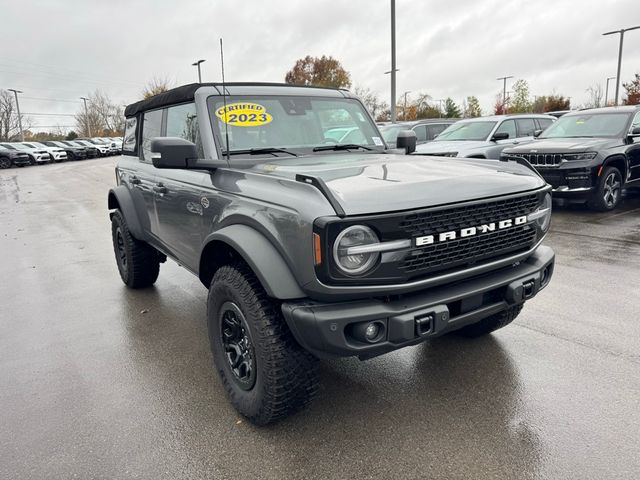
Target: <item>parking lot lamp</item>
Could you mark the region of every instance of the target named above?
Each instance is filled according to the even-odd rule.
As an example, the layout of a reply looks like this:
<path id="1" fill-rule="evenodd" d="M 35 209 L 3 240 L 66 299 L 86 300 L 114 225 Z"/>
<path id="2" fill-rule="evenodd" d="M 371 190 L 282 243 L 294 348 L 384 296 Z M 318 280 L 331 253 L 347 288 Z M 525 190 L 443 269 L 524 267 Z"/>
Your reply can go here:
<path id="1" fill-rule="evenodd" d="M 84 97 L 80 97 L 80 99 L 82 99 L 84 103 L 85 115 L 85 123 L 89 137 L 92 137 L 91 129 L 90 124 L 88 113 L 87 102 L 88 98 Z"/>
<path id="2" fill-rule="evenodd" d="M 18 117 L 19 128 L 20 132 L 21 140 L 23 142 L 25 141 L 24 136 L 19 105 L 18 96 L 19 93 L 23 93 L 24 92 L 13 89 L 7 89 L 10 91 L 14 92 L 16 104 L 17 113 Z"/>
<path id="3" fill-rule="evenodd" d="M 610 80 L 616 78 L 615 76 L 611 77 L 608 77 L 606 81 L 605 98 L 605 107 L 608 106 L 608 100 L 609 82 Z"/>
<path id="4" fill-rule="evenodd" d="M 503 77 L 498 77 L 497 80 L 502 80 L 503 82 L 503 98 L 502 96 L 503 102 L 502 101 L 503 112 L 506 108 L 506 83 L 507 79 L 513 78 L 513 76 L 505 76 Z"/>
<path id="5" fill-rule="evenodd" d="M 202 83 L 201 78 L 201 69 L 200 64 L 206 61 L 205 59 L 200 59 L 193 63 L 192 66 L 196 66 L 198 71 L 198 83 Z"/>
<path id="6" fill-rule="evenodd" d="M 615 92 L 614 105 L 618 106 L 619 90 L 620 82 L 621 66 L 624 35 L 625 32 L 637 29 L 640 29 L 640 25 L 624 29 L 603 33 L 603 37 L 604 36 L 615 34 L 620 34 L 617 71 L 616 82 L 616 88 Z"/>

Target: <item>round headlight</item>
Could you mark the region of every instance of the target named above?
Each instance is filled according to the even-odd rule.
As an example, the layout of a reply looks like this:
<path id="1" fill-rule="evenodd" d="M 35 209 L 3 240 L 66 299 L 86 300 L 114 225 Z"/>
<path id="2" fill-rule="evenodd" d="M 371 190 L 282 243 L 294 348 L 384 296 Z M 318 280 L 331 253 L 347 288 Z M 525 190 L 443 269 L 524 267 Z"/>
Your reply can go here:
<path id="1" fill-rule="evenodd" d="M 365 248 L 356 248 L 379 244 L 379 239 L 370 227 L 355 225 L 344 229 L 336 238 L 333 248 L 333 252 L 334 260 L 338 268 L 344 273 L 348 275 L 360 275 L 371 269 L 375 264 L 379 257 L 380 253 L 376 251 L 371 252 L 367 252 Z"/>
<path id="2" fill-rule="evenodd" d="M 552 209 L 552 201 L 551 194 L 547 193 L 539 207 L 532 213 L 528 217 L 528 221 L 535 221 L 540 227 L 543 232 L 547 231 L 550 225 Z"/>

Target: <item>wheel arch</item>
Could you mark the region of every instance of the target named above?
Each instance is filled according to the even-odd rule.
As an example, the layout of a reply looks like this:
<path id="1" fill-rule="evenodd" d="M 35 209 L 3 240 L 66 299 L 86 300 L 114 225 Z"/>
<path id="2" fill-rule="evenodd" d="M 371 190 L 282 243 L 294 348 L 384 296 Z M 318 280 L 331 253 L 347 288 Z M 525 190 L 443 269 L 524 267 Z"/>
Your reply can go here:
<path id="1" fill-rule="evenodd" d="M 127 226 L 133 237 L 139 240 L 145 240 L 144 231 L 135 207 L 135 204 L 129 191 L 125 186 L 121 185 L 120 186 L 110 189 L 108 195 L 108 210 L 120 210 L 125 218 Z"/>
<path id="2" fill-rule="evenodd" d="M 266 292 L 270 297 L 282 300 L 301 298 L 306 296 L 299 286 L 293 274 L 287 264 L 273 244 L 262 234 L 253 228 L 246 225 L 232 224 L 210 235 L 207 239 L 200 255 L 198 275 L 202 283 L 208 288 L 215 273 L 222 266 L 239 261 L 246 263 L 256 275 Z"/>
<path id="3" fill-rule="evenodd" d="M 618 154 L 607 157 L 602 164 L 602 170 L 598 170 L 599 177 L 604 170 L 604 169 L 610 166 L 616 167 L 620 172 L 622 176 L 623 182 L 626 183 L 628 172 L 628 167 L 626 159 L 623 155 Z"/>

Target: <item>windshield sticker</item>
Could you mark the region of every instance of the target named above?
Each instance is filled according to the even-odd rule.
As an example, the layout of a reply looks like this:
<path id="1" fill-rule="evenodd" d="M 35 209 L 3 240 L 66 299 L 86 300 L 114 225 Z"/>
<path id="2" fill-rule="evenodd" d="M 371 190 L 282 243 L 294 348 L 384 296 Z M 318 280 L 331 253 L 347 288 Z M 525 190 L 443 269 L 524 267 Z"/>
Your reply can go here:
<path id="1" fill-rule="evenodd" d="M 230 104 L 225 107 L 221 107 L 216 110 L 216 116 L 223 122 L 231 126 L 248 127 L 264 125 L 270 123 L 273 119 L 272 115 L 266 112 L 265 107 L 259 104 L 242 102 Z"/>
<path id="2" fill-rule="evenodd" d="M 372 137 L 373 143 L 377 146 L 383 146 L 383 143 L 380 137 Z"/>

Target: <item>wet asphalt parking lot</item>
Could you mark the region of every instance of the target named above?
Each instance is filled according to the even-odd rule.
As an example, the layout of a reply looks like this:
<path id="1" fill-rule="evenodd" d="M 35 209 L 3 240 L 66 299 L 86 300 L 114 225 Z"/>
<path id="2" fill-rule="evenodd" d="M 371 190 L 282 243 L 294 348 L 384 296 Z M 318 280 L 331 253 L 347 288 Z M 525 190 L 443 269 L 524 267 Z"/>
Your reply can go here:
<path id="1" fill-rule="evenodd" d="M 119 279 L 112 250 L 105 196 L 114 182 L 114 158 L 0 171 L 0 479 L 239 478 L 427 478 L 566 479 L 639 478 L 640 465 L 640 192 L 628 196 L 620 209 L 612 213 L 593 213 L 580 206 L 556 206 L 548 243 L 558 254 L 553 282 L 528 304 L 512 325 L 480 340 L 446 337 L 367 361 L 345 359 L 322 362 L 320 394 L 308 410 L 266 428 L 256 428 L 238 416 L 226 400 L 221 384 L 212 368 L 205 323 L 206 291 L 195 277 L 168 260 L 154 288 L 140 291 L 127 290 Z"/>

